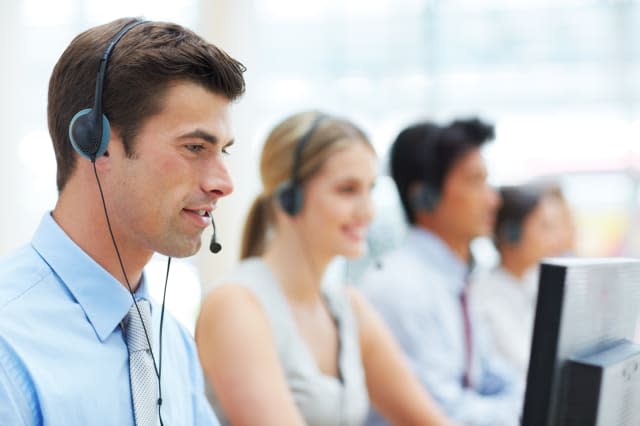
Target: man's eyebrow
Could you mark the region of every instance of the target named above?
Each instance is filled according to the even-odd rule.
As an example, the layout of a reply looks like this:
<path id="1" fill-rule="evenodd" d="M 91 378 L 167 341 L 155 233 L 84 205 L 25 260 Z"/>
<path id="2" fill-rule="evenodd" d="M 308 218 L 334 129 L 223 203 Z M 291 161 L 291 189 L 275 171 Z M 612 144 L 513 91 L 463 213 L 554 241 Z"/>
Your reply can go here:
<path id="1" fill-rule="evenodd" d="M 218 144 L 218 138 L 214 135 L 205 131 L 200 129 L 195 130 L 180 136 L 179 139 L 185 139 L 196 138 L 201 139 L 212 144 Z"/>

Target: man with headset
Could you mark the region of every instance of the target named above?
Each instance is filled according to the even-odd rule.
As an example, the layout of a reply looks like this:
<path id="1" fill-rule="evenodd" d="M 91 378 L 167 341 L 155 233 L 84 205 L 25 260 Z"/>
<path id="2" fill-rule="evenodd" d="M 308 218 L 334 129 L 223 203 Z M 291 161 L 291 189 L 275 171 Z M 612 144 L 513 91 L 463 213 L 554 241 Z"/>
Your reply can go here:
<path id="1" fill-rule="evenodd" d="M 49 84 L 48 121 L 57 162 L 58 201 L 53 211 L 45 215 L 30 244 L 0 262 L 0 425 L 166 425 L 218 424 L 204 396 L 202 373 L 191 337 L 160 305 L 150 299 L 143 269 L 154 252 L 177 257 L 191 256 L 200 248 L 203 229 L 209 225 L 217 200 L 233 190 L 222 156 L 233 140 L 229 120 L 229 104 L 244 92 L 243 65 L 187 29 L 171 23 L 150 22 L 126 18 L 90 29 L 77 36 L 63 53 L 53 71 Z"/>
<path id="2" fill-rule="evenodd" d="M 418 377 L 449 417 L 465 425 L 502 426 L 518 424 L 522 384 L 515 382 L 507 366 L 494 357 L 492 348 L 470 316 L 467 304 L 467 285 L 472 262 L 470 247 L 471 240 L 491 232 L 499 197 L 487 183 L 487 171 L 480 152 L 481 146 L 493 137 L 493 128 L 477 119 L 455 121 L 445 126 L 424 122 L 408 127 L 399 134 L 391 149 L 390 166 L 410 228 L 403 244 L 380 259 L 381 268 L 373 268 L 365 273 L 362 282 L 363 293 L 384 317 L 404 351 Z M 383 424 L 377 413 L 371 413 L 367 425 Z"/>

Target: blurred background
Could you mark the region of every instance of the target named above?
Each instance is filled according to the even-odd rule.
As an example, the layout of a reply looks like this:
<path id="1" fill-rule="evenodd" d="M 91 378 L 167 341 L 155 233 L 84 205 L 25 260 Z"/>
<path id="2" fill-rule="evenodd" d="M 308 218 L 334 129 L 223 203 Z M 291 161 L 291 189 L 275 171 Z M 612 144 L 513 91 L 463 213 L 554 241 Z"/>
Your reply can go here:
<path id="1" fill-rule="evenodd" d="M 3 130 L 0 160 L 0 256 L 28 242 L 43 214 L 52 208 L 56 199 L 54 156 L 47 130 L 46 105 L 48 79 L 56 60 L 74 36 L 89 27 L 123 16 L 141 16 L 155 20 L 170 20 L 190 27 L 247 65 L 247 93 L 234 107 L 233 123 L 237 141 L 227 159 L 236 191 L 218 204 L 216 220 L 223 252 L 214 256 L 204 247 L 195 257 L 178 261 L 172 267 L 168 296 L 169 309 L 192 330 L 201 292 L 231 269 L 237 261 L 241 228 L 248 205 L 259 191 L 258 158 L 262 142 L 270 128 L 287 114 L 304 109 L 318 109 L 351 118 L 366 130 L 380 155 L 382 175 L 374 193 L 379 215 L 372 233 L 372 251 L 376 254 L 400 239 L 403 224 L 393 185 L 385 175 L 387 149 L 400 129 L 421 117 L 442 120 L 474 114 L 496 124 L 496 139 L 485 151 L 492 184 L 499 185 L 551 179 L 559 182 L 572 210 L 576 226 L 576 255 L 640 256 L 640 0 L 180 0 L 3 0 L 0 4 L 0 126 Z M 147 269 L 154 293 L 159 295 L 166 260 L 158 255 Z M 488 265 L 496 259 L 489 240 L 473 245 L 480 259 Z"/>

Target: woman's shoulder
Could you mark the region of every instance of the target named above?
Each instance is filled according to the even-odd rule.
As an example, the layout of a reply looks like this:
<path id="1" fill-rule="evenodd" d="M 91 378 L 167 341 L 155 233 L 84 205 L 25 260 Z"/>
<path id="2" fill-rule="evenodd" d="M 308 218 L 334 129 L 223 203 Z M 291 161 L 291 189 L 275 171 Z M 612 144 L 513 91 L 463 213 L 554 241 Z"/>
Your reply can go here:
<path id="1" fill-rule="evenodd" d="M 202 303 L 200 317 L 212 315 L 216 317 L 225 316 L 229 314 L 249 314 L 252 312 L 257 312 L 262 310 L 258 299 L 256 295 L 251 289 L 239 284 L 238 282 L 229 281 L 216 286 L 207 294 Z"/>
<path id="2" fill-rule="evenodd" d="M 262 288 L 268 287 L 273 284 L 273 275 L 262 259 L 258 257 L 252 257 L 243 260 L 236 265 L 232 270 L 221 278 L 214 281 L 207 292 L 207 296 L 219 287 L 227 286 L 231 285 L 250 289 L 255 293 L 260 292 Z"/>
<path id="3" fill-rule="evenodd" d="M 269 266 L 259 256 L 243 260 L 225 279 L 218 282 L 208 294 L 203 305 L 203 309 L 211 309 L 208 305 L 219 304 L 224 311 L 230 309 L 226 304 L 228 298 L 229 305 L 236 303 L 240 305 L 240 309 L 259 310 L 260 315 L 267 318 L 272 327 L 277 328 L 282 327 L 282 323 L 288 321 L 286 304 L 277 281 Z M 214 299 L 212 303 L 209 299 Z"/>
<path id="4" fill-rule="evenodd" d="M 265 262 L 259 257 L 250 257 L 239 262 L 233 270 L 221 280 L 218 282 L 221 284 L 231 282 L 247 285 L 259 280 L 264 280 L 269 272 Z"/>

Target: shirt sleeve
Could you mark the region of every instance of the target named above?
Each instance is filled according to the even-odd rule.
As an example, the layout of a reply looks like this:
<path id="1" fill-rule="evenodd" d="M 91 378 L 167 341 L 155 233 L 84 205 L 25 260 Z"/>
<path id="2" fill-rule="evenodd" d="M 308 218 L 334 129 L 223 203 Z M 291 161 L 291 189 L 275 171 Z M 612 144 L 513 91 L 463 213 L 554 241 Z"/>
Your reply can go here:
<path id="1" fill-rule="evenodd" d="M 513 317 L 508 311 L 509 307 L 506 305 L 511 302 L 506 298 L 504 294 L 494 292 L 478 286 L 477 291 L 472 293 L 477 314 L 477 318 L 485 327 L 488 336 L 492 341 L 497 353 L 505 359 L 505 361 L 510 362 L 519 374 L 526 374 L 528 364 L 530 343 L 529 345 L 530 334 L 524 333 L 521 326 L 514 324 Z M 524 311 L 521 315 L 527 315 Z"/>
<path id="2" fill-rule="evenodd" d="M 192 400 L 194 424 L 197 426 L 220 426 L 220 425 L 207 398 L 206 399 L 203 371 L 197 354 L 197 350 L 194 342 L 190 335 L 185 330 L 181 329 L 183 337 L 188 353 L 190 369 L 190 373 L 192 386 Z"/>
<path id="3" fill-rule="evenodd" d="M 365 294 L 387 323 L 404 352 L 415 374 L 432 396 L 450 417 L 468 426 L 514 426 L 518 424 L 518 408 L 514 407 L 514 397 L 505 387 L 498 374 L 491 373 L 482 379 L 483 385 L 495 387 L 490 394 L 484 395 L 475 389 L 466 389 L 462 387 L 460 369 L 453 360 L 449 348 L 450 338 L 433 305 L 434 301 L 426 301 L 417 309 L 411 309 L 402 304 L 402 298 L 407 296 L 395 294 L 391 298 L 380 284 L 375 290 Z M 393 288 L 393 283 L 389 283 L 388 289 Z"/>
<path id="4" fill-rule="evenodd" d="M 0 339 L 0 425 L 7 425 L 26 426 L 41 425 L 43 420 L 39 416 L 40 411 L 38 408 L 37 400 L 34 389 L 25 370 L 21 367 L 19 362 L 8 345 L 2 337 Z"/>
<path id="5" fill-rule="evenodd" d="M 500 353 L 494 342 L 490 333 L 482 326 L 484 324 L 479 324 L 477 337 L 482 344 L 479 349 L 481 350 L 480 359 L 483 375 L 480 382 L 481 385 L 479 391 L 481 394 L 490 396 L 499 393 L 502 398 L 508 406 L 510 413 L 521 413 L 522 405 L 524 397 L 524 390 L 526 378 L 521 372 Z"/>
<path id="6" fill-rule="evenodd" d="M 199 373 L 194 372 L 195 376 L 199 376 L 199 380 L 194 376 L 195 390 L 193 396 L 194 414 L 195 424 L 199 426 L 220 426 L 220 425 L 205 395 L 204 386 L 201 369 Z M 195 369 L 200 369 L 200 365 L 196 358 Z"/>

